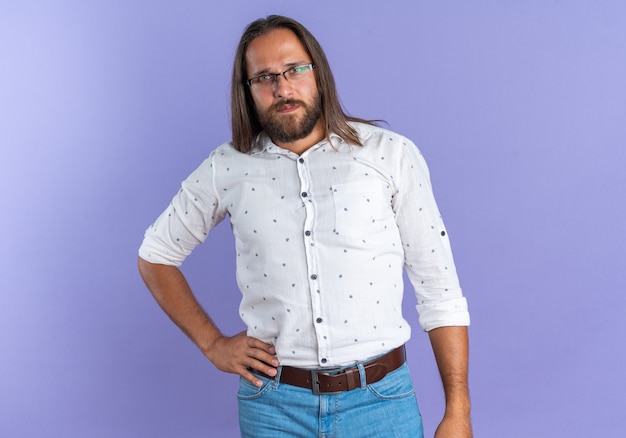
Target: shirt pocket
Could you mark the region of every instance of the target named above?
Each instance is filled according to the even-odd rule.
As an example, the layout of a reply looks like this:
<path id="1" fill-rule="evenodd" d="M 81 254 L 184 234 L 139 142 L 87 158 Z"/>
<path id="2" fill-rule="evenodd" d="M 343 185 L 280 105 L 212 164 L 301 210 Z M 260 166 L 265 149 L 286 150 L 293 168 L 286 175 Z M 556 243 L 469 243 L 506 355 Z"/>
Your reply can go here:
<path id="1" fill-rule="evenodd" d="M 333 185 L 332 190 L 335 213 L 335 231 L 339 236 L 357 238 L 364 240 L 386 233 L 394 223 L 394 216 L 391 204 L 391 191 L 387 183 L 374 181 L 360 181 Z"/>

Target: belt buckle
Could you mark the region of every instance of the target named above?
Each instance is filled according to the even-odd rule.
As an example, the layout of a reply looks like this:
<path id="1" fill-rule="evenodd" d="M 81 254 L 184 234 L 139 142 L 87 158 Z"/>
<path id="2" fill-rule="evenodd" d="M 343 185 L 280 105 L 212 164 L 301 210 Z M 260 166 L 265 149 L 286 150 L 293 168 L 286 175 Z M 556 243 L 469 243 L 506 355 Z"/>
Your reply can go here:
<path id="1" fill-rule="evenodd" d="M 318 395 L 329 395 L 340 394 L 343 390 L 335 391 L 320 391 L 320 385 L 318 376 L 322 375 L 329 376 L 334 375 L 331 373 L 336 373 L 342 370 L 339 368 L 330 368 L 332 369 L 314 370 L 310 370 L 311 376 L 311 385 L 313 394 Z"/>

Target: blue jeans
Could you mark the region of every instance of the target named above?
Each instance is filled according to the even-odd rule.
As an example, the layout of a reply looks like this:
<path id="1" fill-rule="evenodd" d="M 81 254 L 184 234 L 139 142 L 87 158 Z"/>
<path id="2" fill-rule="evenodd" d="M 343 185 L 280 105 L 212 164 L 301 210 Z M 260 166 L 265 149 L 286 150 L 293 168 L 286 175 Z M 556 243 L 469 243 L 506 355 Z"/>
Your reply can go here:
<path id="1" fill-rule="evenodd" d="M 381 381 L 368 385 L 361 379 L 361 388 L 336 394 L 316 395 L 310 390 L 278 382 L 278 378 L 270 379 L 259 376 L 263 383 L 262 387 L 256 387 L 241 378 L 238 396 L 240 430 L 242 438 L 281 438 L 288 437 L 315 438 L 392 438 L 423 438 L 422 421 L 407 363 L 384 377 Z M 363 364 L 358 364 L 361 370 Z"/>

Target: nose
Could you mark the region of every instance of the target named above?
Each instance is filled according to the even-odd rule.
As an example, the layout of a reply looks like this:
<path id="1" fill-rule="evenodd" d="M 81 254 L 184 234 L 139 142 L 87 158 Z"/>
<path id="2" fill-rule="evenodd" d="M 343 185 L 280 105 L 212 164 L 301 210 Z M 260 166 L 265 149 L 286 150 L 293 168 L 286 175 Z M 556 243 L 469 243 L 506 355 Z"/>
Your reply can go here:
<path id="1" fill-rule="evenodd" d="M 280 74 L 275 77 L 274 86 L 274 93 L 277 97 L 281 97 L 291 95 L 292 91 L 292 87 L 290 83 L 284 75 L 285 74 Z"/>

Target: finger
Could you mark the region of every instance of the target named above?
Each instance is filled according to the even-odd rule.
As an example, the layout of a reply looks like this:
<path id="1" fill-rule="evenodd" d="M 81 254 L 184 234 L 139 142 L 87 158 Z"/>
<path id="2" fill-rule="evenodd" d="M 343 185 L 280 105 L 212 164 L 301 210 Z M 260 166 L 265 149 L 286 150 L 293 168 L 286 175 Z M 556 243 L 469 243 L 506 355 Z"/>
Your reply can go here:
<path id="1" fill-rule="evenodd" d="M 247 337 L 248 342 L 248 346 L 260 349 L 270 354 L 275 354 L 275 349 L 274 345 L 267 343 L 264 342 L 256 338 L 251 337 Z"/>
<path id="2" fill-rule="evenodd" d="M 246 380 L 255 386 L 258 387 L 262 386 L 263 382 L 262 380 L 261 380 L 252 373 L 246 369 L 242 372 L 239 374 Z"/>
<path id="3" fill-rule="evenodd" d="M 254 374 L 254 370 L 260 372 L 268 377 L 272 377 L 276 376 L 277 372 L 277 368 L 268 367 L 268 365 L 260 361 L 249 358 L 246 364 L 240 367 L 236 372 L 251 383 L 256 386 L 261 386 L 263 382 Z"/>
<path id="4" fill-rule="evenodd" d="M 249 349 L 245 358 L 240 362 L 245 366 L 254 369 L 273 377 L 276 373 L 276 369 L 279 365 L 279 362 L 277 358 L 262 351 L 257 349 Z"/>
<path id="5" fill-rule="evenodd" d="M 264 366 L 268 366 L 275 367 L 279 366 L 279 362 L 276 356 L 258 348 L 250 347 L 247 352 L 247 356 L 252 359 L 257 361 L 263 363 Z"/>

